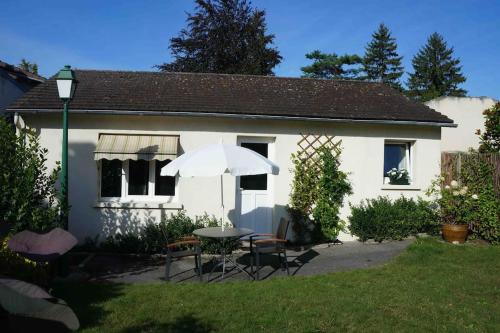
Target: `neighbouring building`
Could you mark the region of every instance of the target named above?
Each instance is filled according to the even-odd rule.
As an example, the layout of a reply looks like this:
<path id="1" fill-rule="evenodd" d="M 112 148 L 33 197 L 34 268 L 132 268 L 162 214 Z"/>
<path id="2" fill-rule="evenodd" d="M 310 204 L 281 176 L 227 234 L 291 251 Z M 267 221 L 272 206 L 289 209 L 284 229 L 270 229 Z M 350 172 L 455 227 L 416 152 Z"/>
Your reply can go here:
<path id="1" fill-rule="evenodd" d="M 79 239 L 135 230 L 147 221 L 159 221 L 162 216 L 183 208 L 191 215 L 199 215 L 205 212 L 220 216 L 220 186 L 218 178 L 166 178 L 159 175 L 161 167 L 182 153 L 222 139 L 224 143 L 243 145 L 264 155 L 280 166 L 280 175 L 268 175 L 265 180 L 241 182 L 239 177 L 224 176 L 225 205 L 228 219 L 238 226 L 249 227 L 259 232 L 271 232 L 276 228 L 281 217 L 286 215 L 293 173 L 290 155 L 298 151 L 298 142 L 306 135 L 327 135 L 342 143 L 341 168 L 349 173 L 354 192 L 346 201 L 341 215 L 345 218 L 349 213 L 348 202 L 358 204 L 361 200 L 383 195 L 395 198 L 401 195 L 416 197 L 421 195 L 440 172 L 441 130 L 455 126 L 451 119 L 420 103 L 410 100 L 397 91 L 379 83 L 239 75 L 76 70 L 77 87 L 70 105 L 69 162 L 70 229 Z M 9 112 L 17 114 L 17 126 L 29 126 L 39 133 L 41 144 L 49 150 L 48 161 L 52 167 L 61 156 L 61 104 L 53 78 L 32 90 L 10 107 Z M 393 168 L 410 170 L 410 185 L 392 185 L 387 182 L 386 171 Z M 341 239 L 352 239 L 350 235 L 342 234 Z"/>
<path id="2" fill-rule="evenodd" d="M 497 101 L 491 98 L 485 97 L 453 97 L 447 96 L 434 99 L 425 103 L 429 107 L 454 120 L 458 126 L 455 128 L 442 128 L 441 147 L 442 151 L 450 152 L 457 151 L 467 151 L 469 148 L 478 149 L 480 144 L 480 138 L 476 133 L 478 129 L 484 132 L 484 124 L 485 120 L 483 111 L 493 106 Z"/>
<path id="3" fill-rule="evenodd" d="M 4 62 L 0 61 L 0 115 L 2 115 L 7 107 L 8 106 L 28 91 L 39 84 L 44 82 L 45 78 L 35 74 L 22 70 L 22 69 Z"/>

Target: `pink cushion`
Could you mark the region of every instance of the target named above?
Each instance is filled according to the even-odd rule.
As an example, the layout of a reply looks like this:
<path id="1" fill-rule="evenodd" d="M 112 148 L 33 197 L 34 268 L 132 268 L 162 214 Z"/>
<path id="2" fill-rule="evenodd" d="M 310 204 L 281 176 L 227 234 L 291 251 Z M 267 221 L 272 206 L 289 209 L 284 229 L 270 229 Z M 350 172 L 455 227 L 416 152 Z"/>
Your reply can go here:
<path id="1" fill-rule="evenodd" d="M 25 230 L 11 237 L 8 242 L 8 246 L 11 251 L 41 255 L 57 254 L 61 255 L 67 252 L 77 244 L 77 239 L 70 233 L 60 228 L 56 228 L 45 234 L 40 234 Z"/>

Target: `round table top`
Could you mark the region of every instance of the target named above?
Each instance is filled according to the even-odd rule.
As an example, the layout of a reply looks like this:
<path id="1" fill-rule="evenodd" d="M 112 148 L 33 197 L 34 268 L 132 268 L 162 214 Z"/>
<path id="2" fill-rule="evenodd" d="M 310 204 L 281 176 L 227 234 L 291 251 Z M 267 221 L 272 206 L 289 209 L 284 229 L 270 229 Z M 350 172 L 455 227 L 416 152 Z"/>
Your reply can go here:
<path id="1" fill-rule="evenodd" d="M 223 232 L 222 227 L 208 227 L 194 230 L 192 234 L 203 237 L 216 238 L 237 238 L 252 234 L 254 231 L 250 229 L 246 228 L 236 228 L 226 227 Z"/>

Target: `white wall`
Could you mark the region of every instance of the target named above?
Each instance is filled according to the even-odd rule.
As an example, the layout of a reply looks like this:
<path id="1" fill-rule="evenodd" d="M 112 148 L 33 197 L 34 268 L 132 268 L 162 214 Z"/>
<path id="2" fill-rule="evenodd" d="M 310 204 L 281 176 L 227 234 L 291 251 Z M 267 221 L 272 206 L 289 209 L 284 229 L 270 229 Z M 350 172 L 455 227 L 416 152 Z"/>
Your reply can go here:
<path id="1" fill-rule="evenodd" d="M 433 178 L 439 174 L 440 148 L 440 127 L 352 124 L 265 120 L 240 120 L 213 118 L 187 118 L 148 116 L 113 116 L 71 115 L 69 137 L 69 192 L 71 208 L 70 217 L 70 230 L 81 240 L 88 236 L 103 235 L 120 230 L 134 230 L 147 220 L 159 221 L 162 213 L 167 213 L 181 205 L 192 215 L 205 213 L 220 215 L 220 186 L 217 178 L 179 179 L 179 203 L 159 204 L 145 203 L 149 208 L 125 209 L 95 207 L 98 196 L 98 171 L 93 156 L 99 133 L 128 133 L 173 134 L 180 135 L 180 146 L 183 151 L 188 151 L 208 143 L 217 143 L 222 136 L 224 143 L 236 143 L 238 136 L 261 136 L 275 138 L 275 156 L 270 156 L 281 168 L 280 174 L 274 177 L 274 198 L 273 223 L 275 228 L 279 220 L 286 212 L 292 178 L 290 154 L 296 151 L 300 133 L 332 134 L 342 141 L 343 152 L 341 168 L 349 173 L 355 193 L 348 198 L 348 202 L 358 203 L 363 199 L 384 195 L 395 197 L 402 195 L 414 197 L 423 194 Z M 384 139 L 395 139 L 414 140 L 413 159 L 414 183 L 400 191 L 401 187 L 382 185 Z M 61 158 L 61 115 L 23 115 L 26 125 L 37 129 L 43 146 L 49 149 L 49 162 L 52 166 Z M 234 177 L 225 176 L 225 203 L 228 219 L 234 219 L 236 186 Z M 344 218 L 349 214 L 347 202 L 341 214 Z M 349 239 L 350 235 L 342 235 L 342 239 Z M 143 207 L 143 202 L 135 205 Z"/>
<path id="2" fill-rule="evenodd" d="M 494 105 L 496 101 L 487 97 L 440 97 L 424 103 L 428 106 L 452 119 L 459 126 L 455 128 L 442 128 L 442 140 L 441 147 L 442 151 L 466 151 L 470 148 L 478 149 L 480 143 L 479 136 L 475 134 L 478 129 L 484 132 L 484 117 L 482 112 Z"/>

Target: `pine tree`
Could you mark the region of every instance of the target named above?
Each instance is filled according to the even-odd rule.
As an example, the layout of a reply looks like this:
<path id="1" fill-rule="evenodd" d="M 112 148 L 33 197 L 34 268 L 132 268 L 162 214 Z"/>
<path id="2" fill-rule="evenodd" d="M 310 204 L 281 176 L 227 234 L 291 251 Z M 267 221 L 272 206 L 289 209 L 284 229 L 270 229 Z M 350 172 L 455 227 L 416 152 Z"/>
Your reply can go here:
<path id="1" fill-rule="evenodd" d="M 274 34 L 266 34 L 265 12 L 251 7 L 251 3 L 246 0 L 196 0 L 197 5 L 194 14 L 188 14 L 187 23 L 187 28 L 181 30 L 178 36 L 170 39 L 170 47 L 174 60 L 170 63 L 165 63 L 156 67 L 164 71 L 230 73 L 262 75 L 273 75 L 272 70 L 282 59 L 277 49 L 272 46 L 274 38 Z"/>
<path id="2" fill-rule="evenodd" d="M 466 91 L 458 86 L 467 79 L 462 75 L 461 71 L 460 60 L 453 57 L 453 47 L 449 48 L 441 35 L 434 33 L 428 39 L 426 45 L 416 54 L 412 60 L 412 64 L 415 72 L 411 73 L 408 82 L 409 96 L 421 101 L 426 101 L 441 96 L 465 96 Z"/>
<path id="3" fill-rule="evenodd" d="M 304 77 L 331 79 L 358 79 L 362 70 L 360 66 L 363 60 L 358 55 L 352 54 L 347 54 L 340 56 L 334 53 L 330 54 L 323 53 L 318 50 L 312 52 L 305 55 L 307 59 L 313 60 L 313 64 L 301 68 Z"/>
<path id="4" fill-rule="evenodd" d="M 363 61 L 363 69 L 366 74 L 366 79 L 371 81 L 382 82 L 392 86 L 397 89 L 401 90 L 402 88 L 399 80 L 405 71 L 401 63 L 402 57 L 397 54 L 397 44 L 395 38 L 392 37 L 389 29 L 381 22 L 377 31 L 373 33 L 371 42 L 366 46 Z"/>

